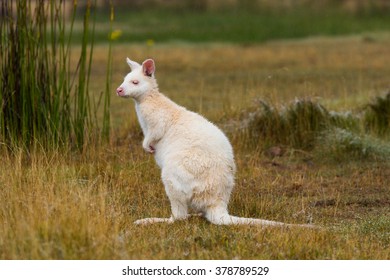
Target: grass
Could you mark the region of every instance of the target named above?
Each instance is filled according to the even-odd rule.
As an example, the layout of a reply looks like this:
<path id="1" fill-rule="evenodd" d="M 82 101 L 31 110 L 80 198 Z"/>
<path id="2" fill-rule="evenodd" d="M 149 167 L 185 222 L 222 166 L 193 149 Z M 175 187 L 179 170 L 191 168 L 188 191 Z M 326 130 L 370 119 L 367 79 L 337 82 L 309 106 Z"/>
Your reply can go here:
<path id="1" fill-rule="evenodd" d="M 126 145 L 108 150 L 94 151 L 84 157 L 37 153 L 26 158 L 24 153 L 15 151 L 14 157 L 5 159 L 0 179 L 1 185 L 1 222 L 4 226 L 0 230 L 1 259 L 8 259 L 269 259 L 389 259 L 388 211 L 389 195 L 386 179 L 389 175 L 388 167 L 377 164 L 363 164 L 355 163 L 332 166 L 317 164 L 313 167 L 302 162 L 294 163 L 285 158 L 277 165 L 269 163 L 257 153 L 249 155 L 237 155 L 239 170 L 236 189 L 233 194 L 230 209 L 232 213 L 249 217 L 260 217 L 296 223 L 310 221 L 325 226 L 323 230 L 315 231 L 298 229 L 284 230 L 276 228 L 236 227 L 217 227 L 197 218 L 167 226 L 163 224 L 141 227 L 132 224 L 135 219 L 150 216 L 169 216 L 169 204 L 159 180 L 159 171 L 152 160 L 138 148 L 138 141 L 130 141 L 135 147 L 129 150 Z"/>
<path id="2" fill-rule="evenodd" d="M 373 130 L 377 134 L 380 136 L 384 136 L 389 134 L 390 130 L 390 91 L 384 96 L 380 96 L 376 97 L 374 101 L 370 102 L 367 107 L 367 111 L 365 115 L 365 124 L 369 130 Z"/>
<path id="3" fill-rule="evenodd" d="M 292 103 L 279 110 L 260 100 L 253 111 L 245 112 L 233 130 L 237 133 L 247 133 L 247 145 L 263 149 L 273 145 L 268 151 L 270 155 L 279 156 L 284 152 L 281 147 L 276 145 L 280 145 L 292 148 L 323 153 L 328 153 L 328 159 L 332 156 L 338 160 L 345 158 L 364 159 L 381 159 L 386 160 L 390 158 L 390 147 L 386 136 L 382 139 L 368 135 L 374 127 L 381 127 L 383 132 L 389 128 L 386 121 L 387 115 L 380 110 L 371 111 L 372 107 L 383 107 L 383 98 L 378 96 L 376 103 L 370 103 L 365 113 L 365 119 L 348 113 L 329 112 L 326 108 L 317 103 L 310 100 L 296 100 Z M 378 124 L 377 118 L 383 121 Z"/>
<path id="4" fill-rule="evenodd" d="M 244 8 L 210 11 L 203 11 L 192 9 L 177 10 L 173 9 L 121 9 L 117 14 L 114 29 L 121 30 L 122 34 L 118 41 L 123 42 L 145 42 L 151 39 L 158 43 L 175 41 L 194 42 L 230 42 L 248 44 L 278 39 L 295 38 L 303 38 L 311 36 L 330 36 L 387 30 L 390 23 L 386 13 L 352 14 L 336 8 L 316 9 L 303 5 L 297 8 L 291 9 Z M 106 25 L 98 23 L 97 41 L 106 40 L 108 31 Z"/>
<path id="5" fill-rule="evenodd" d="M 238 171 L 229 209 L 232 214 L 249 217 L 258 217 L 292 223 L 312 222 L 322 226 L 322 230 L 262 228 L 242 226 L 214 226 L 199 217 L 169 225 L 163 224 L 141 227 L 132 224 L 137 219 L 147 217 L 169 217 L 169 203 L 160 180 L 160 172 L 152 158 L 141 149 L 142 135 L 136 120 L 132 101 L 112 98 L 112 135 L 110 144 L 88 147 L 82 154 L 62 149 L 48 152 L 38 148 L 27 153 L 20 148 L 2 152 L 2 167 L 0 173 L 0 253 L 0 259 L 390 259 L 389 216 L 389 160 L 384 158 L 354 156 L 354 152 L 346 151 L 331 131 L 322 137 L 329 142 L 323 145 L 315 144 L 308 149 L 288 144 L 281 146 L 283 152 L 276 156 L 265 150 L 281 143 L 269 142 L 268 147 L 249 145 L 248 134 L 236 130 L 241 116 L 253 109 L 255 99 L 262 98 L 277 108 L 288 107 L 297 98 L 310 98 L 314 104 L 320 101 L 327 110 L 350 111 L 353 117 L 363 113 L 369 103 L 388 86 L 389 60 L 387 49 L 389 38 L 387 34 L 372 34 L 370 43 L 360 36 L 341 39 L 316 38 L 308 40 L 277 42 L 254 46 L 208 44 L 198 45 L 113 45 L 112 95 L 128 69 L 124 59 L 127 55 L 138 62 L 147 57 L 154 57 L 157 63 L 157 76 L 161 90 L 177 102 L 204 115 L 224 128 L 232 142 L 235 152 Z M 106 46 L 99 45 L 95 47 L 91 75 L 90 91 L 99 93 L 105 86 L 105 72 L 98 66 L 106 64 Z M 376 138 L 375 133 L 361 138 L 357 149 L 375 146 L 383 148 L 387 140 Z M 351 141 L 347 133 L 343 141 Z"/>
<path id="6" fill-rule="evenodd" d="M 0 114 L 0 141 L 9 146 L 23 146 L 28 149 L 37 145 L 42 145 L 48 148 L 64 145 L 69 145 L 82 150 L 87 143 L 98 139 L 93 131 L 98 130 L 97 120 L 94 113 L 97 109 L 90 104 L 94 96 L 89 96 L 89 90 L 91 67 L 94 43 L 94 11 L 91 7 L 92 1 L 87 2 L 81 26 L 81 50 L 74 65 L 70 63 L 72 49 L 73 29 L 76 16 L 77 0 L 73 4 L 73 9 L 69 19 L 65 14 L 65 1 L 42 1 L 20 0 L 18 1 L 2 1 L 1 5 L 0 36 L 1 43 L 0 94 L 1 105 Z M 108 103 L 106 90 L 103 103 Z M 106 78 L 109 82 L 109 73 Z M 105 109 L 104 114 L 109 114 Z"/>

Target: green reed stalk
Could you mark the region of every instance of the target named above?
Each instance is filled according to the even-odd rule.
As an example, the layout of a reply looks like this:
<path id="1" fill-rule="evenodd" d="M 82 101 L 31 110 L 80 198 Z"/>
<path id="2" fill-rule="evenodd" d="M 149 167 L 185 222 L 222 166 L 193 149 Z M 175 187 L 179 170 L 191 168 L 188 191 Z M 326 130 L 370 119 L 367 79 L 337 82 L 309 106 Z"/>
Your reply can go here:
<path id="1" fill-rule="evenodd" d="M 110 1 L 110 26 L 108 55 L 107 66 L 106 79 L 106 83 L 104 95 L 104 100 L 103 119 L 102 134 L 102 138 L 106 141 L 109 139 L 110 131 L 110 90 L 112 71 L 112 39 L 111 37 L 113 29 L 114 13 L 114 11 L 112 1 Z"/>
<path id="2" fill-rule="evenodd" d="M 89 24 L 91 8 L 91 3 L 92 2 L 88 1 L 85 13 L 84 12 L 83 30 L 81 50 L 81 53 L 79 61 L 78 78 L 77 97 L 74 105 L 76 114 L 73 126 L 74 126 L 75 133 L 77 146 L 81 148 L 84 141 L 84 137 L 85 127 L 87 115 L 87 109 L 86 94 L 88 94 L 87 89 L 87 78 L 86 80 L 87 72 L 87 52 L 89 29 Z"/>

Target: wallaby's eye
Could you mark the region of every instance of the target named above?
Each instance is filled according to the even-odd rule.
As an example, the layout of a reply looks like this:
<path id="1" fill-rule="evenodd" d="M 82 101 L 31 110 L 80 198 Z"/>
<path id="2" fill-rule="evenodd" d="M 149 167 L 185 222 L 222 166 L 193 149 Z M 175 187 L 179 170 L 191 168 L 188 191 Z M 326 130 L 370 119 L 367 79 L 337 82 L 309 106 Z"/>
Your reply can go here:
<path id="1" fill-rule="evenodd" d="M 139 84 L 139 81 L 138 80 L 134 80 L 131 82 L 135 85 Z"/>

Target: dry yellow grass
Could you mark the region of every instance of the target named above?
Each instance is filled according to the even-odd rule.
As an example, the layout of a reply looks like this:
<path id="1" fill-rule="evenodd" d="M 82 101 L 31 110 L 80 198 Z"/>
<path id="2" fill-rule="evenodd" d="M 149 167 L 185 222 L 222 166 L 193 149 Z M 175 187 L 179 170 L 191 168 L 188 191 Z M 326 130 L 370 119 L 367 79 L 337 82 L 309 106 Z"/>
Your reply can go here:
<path id="1" fill-rule="evenodd" d="M 114 97 L 114 90 L 128 70 L 124 60 L 126 56 L 139 61 L 147 57 L 155 58 L 160 89 L 177 102 L 203 114 L 216 122 L 234 118 L 238 113 L 251 105 L 254 98 L 265 98 L 279 106 L 298 97 L 317 97 L 329 107 L 340 110 L 357 110 L 371 97 L 386 89 L 390 75 L 388 50 L 389 36 L 384 34 L 372 36 L 370 40 L 359 37 L 343 39 L 315 39 L 303 41 L 276 42 L 258 46 L 211 45 L 114 46 L 113 104 L 112 117 L 115 130 L 110 144 L 88 149 L 82 155 L 59 151 L 48 152 L 36 151 L 27 154 L 17 150 L 10 155 L 2 151 L 2 165 L 0 173 L 0 259 L 283 259 L 390 259 L 389 215 L 390 199 L 389 162 L 359 162 L 346 160 L 336 164 L 320 159 L 310 160 L 311 156 L 299 151 L 273 160 L 261 152 L 248 149 L 241 135 L 230 135 L 235 150 L 238 170 L 236 187 L 233 193 L 229 209 L 232 214 L 249 217 L 258 217 L 293 223 L 311 222 L 323 226 L 323 230 L 263 228 L 244 226 L 213 226 L 199 217 L 169 225 L 161 224 L 143 227 L 132 225 L 137 218 L 170 216 L 170 208 L 160 180 L 160 174 L 152 157 L 144 153 L 141 147 L 142 136 L 136 122 L 132 101 Z M 105 86 L 101 84 L 106 51 L 105 46 L 97 46 L 93 76 L 96 81 L 92 88 L 98 92 Z"/>
<path id="2" fill-rule="evenodd" d="M 247 155 L 237 154 L 239 171 L 237 185 L 232 197 L 230 211 L 235 214 L 250 217 L 260 217 L 294 223 L 300 223 L 310 221 L 323 226 L 324 230 L 261 228 L 244 226 L 222 227 L 214 226 L 199 218 L 193 218 L 188 221 L 167 225 L 162 224 L 143 227 L 133 225 L 133 221 L 139 218 L 153 216 L 169 216 L 169 204 L 159 179 L 159 171 L 150 157 L 142 153 L 139 148 L 130 151 L 126 145 L 93 152 L 82 157 L 74 156 L 64 156 L 60 153 L 48 155 L 38 153 L 26 158 L 19 153 L 14 159 L 6 159 L 1 174 L 1 216 L 0 242 L 2 259 L 223 259 L 255 259 L 259 258 L 294 259 L 389 259 L 388 212 L 389 192 L 387 179 L 390 174 L 386 167 L 375 164 L 345 164 L 341 166 L 312 166 L 287 161 L 271 164 L 257 154 Z"/>

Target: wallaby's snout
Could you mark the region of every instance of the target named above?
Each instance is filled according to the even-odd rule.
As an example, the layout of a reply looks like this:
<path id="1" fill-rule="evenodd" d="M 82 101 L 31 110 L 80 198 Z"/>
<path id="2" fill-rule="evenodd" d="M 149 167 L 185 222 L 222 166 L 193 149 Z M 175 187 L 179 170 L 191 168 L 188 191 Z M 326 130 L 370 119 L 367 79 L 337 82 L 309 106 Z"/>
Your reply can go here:
<path id="1" fill-rule="evenodd" d="M 117 95 L 121 97 L 124 97 L 125 95 L 124 89 L 122 87 L 118 87 L 116 90 Z"/>

